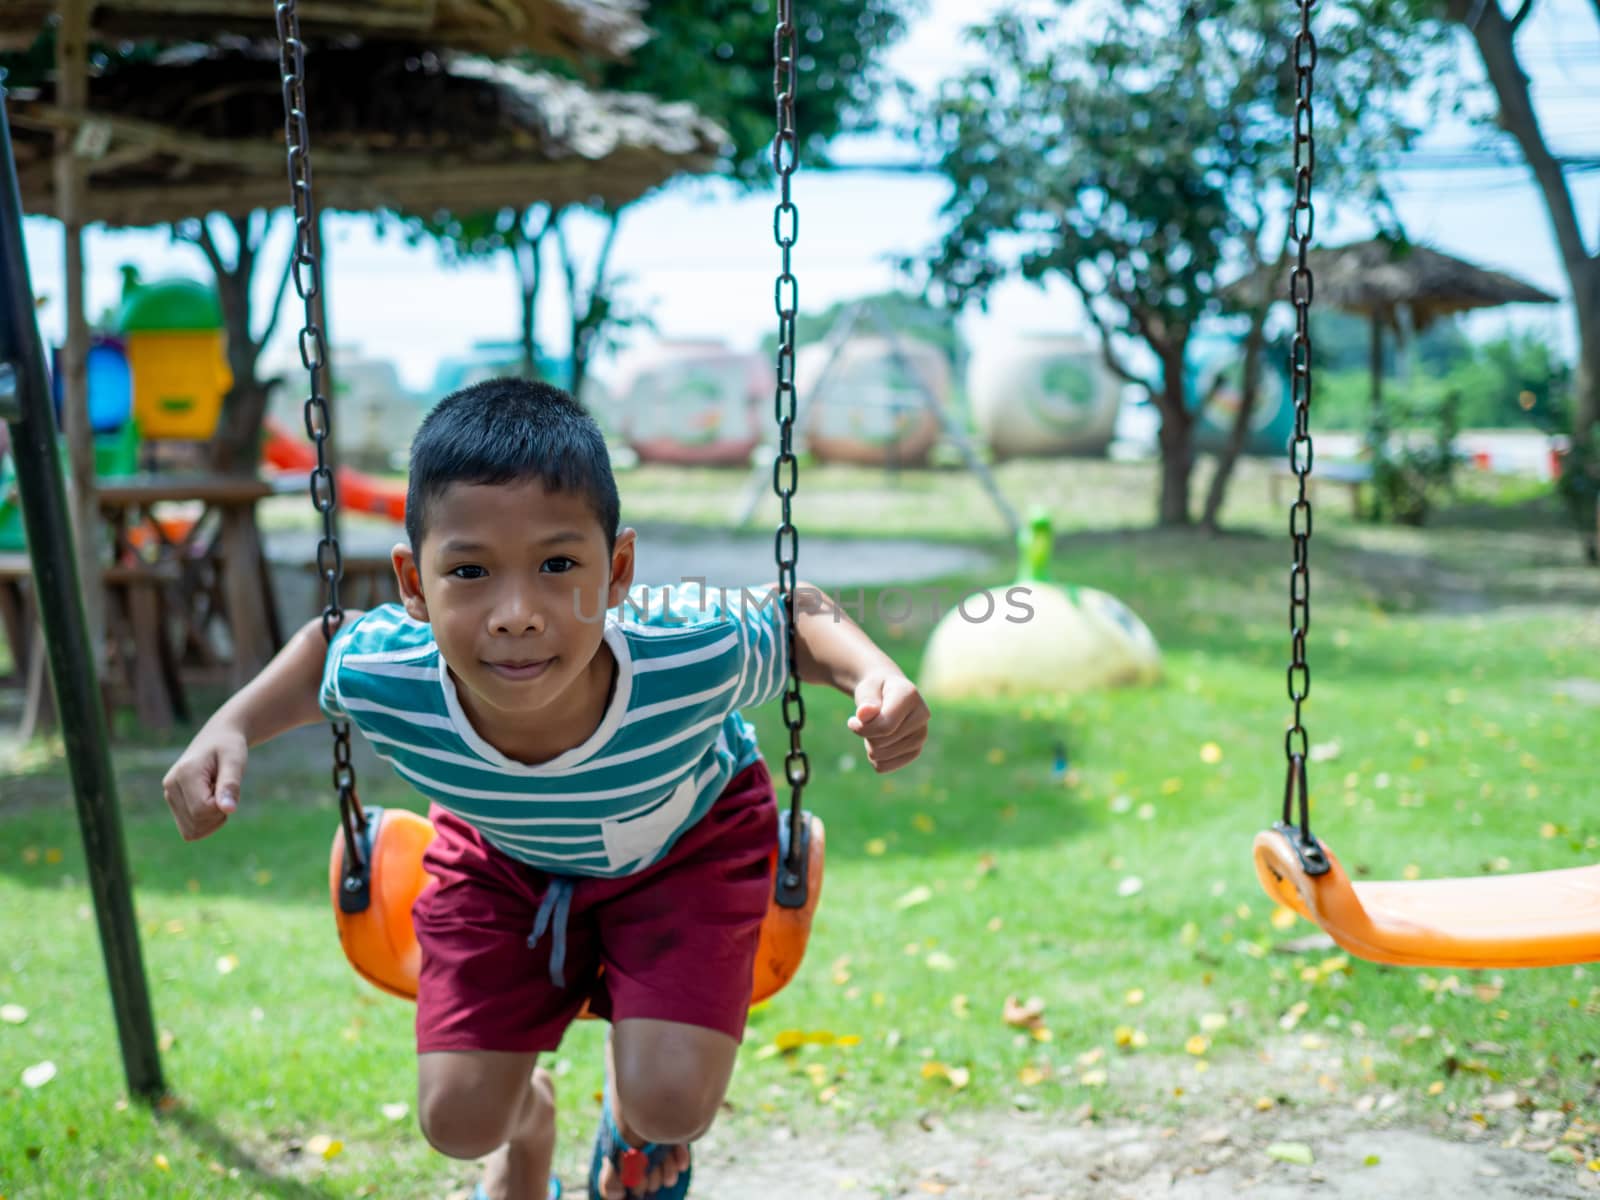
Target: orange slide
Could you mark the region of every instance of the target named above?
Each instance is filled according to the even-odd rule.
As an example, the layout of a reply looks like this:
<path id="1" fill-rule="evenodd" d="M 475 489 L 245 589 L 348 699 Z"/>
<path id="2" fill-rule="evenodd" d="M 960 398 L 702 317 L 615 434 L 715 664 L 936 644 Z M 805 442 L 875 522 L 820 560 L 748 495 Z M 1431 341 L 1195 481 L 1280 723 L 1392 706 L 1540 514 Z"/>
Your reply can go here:
<path id="1" fill-rule="evenodd" d="M 398 523 L 404 522 L 406 487 L 405 482 L 386 482 L 350 468 L 339 468 L 336 477 L 336 490 L 340 507 L 347 511 L 358 511 L 386 517 Z M 307 440 L 292 433 L 282 425 L 269 418 L 266 422 L 262 456 L 263 463 L 280 471 L 309 473 L 316 463 L 316 448 Z"/>

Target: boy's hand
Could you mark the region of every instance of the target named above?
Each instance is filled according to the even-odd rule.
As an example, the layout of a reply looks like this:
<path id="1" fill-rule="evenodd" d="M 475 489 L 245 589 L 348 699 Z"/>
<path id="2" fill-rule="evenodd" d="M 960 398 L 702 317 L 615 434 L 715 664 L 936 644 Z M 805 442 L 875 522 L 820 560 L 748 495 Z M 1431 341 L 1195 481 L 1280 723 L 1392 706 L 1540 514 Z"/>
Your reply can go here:
<path id="1" fill-rule="evenodd" d="M 846 725 L 866 740 L 868 759 L 879 773 L 887 773 L 909 764 L 918 756 L 926 741 L 930 712 L 926 703 L 913 683 L 897 670 L 871 673 L 860 681 L 853 694 L 858 708 Z"/>
<path id="2" fill-rule="evenodd" d="M 248 752 L 248 743 L 242 732 L 227 726 L 203 728 L 163 780 L 163 793 L 185 841 L 199 840 L 220 828 L 237 806 L 240 786 Z"/>

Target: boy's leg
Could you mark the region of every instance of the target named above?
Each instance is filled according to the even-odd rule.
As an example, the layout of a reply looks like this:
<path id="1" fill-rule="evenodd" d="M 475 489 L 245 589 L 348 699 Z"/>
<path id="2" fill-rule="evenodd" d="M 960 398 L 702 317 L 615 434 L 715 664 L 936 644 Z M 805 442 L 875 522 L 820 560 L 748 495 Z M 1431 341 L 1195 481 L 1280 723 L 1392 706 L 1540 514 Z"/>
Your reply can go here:
<path id="1" fill-rule="evenodd" d="M 418 1122 L 427 1140 L 444 1155 L 462 1160 L 491 1156 L 482 1184 L 491 1200 L 546 1200 L 555 1140 L 555 1099 L 552 1079 L 546 1070 L 535 1067 L 536 1055 L 485 1051 L 426 1052 L 419 1056 Z"/>
<path id="2" fill-rule="evenodd" d="M 545 1200 L 554 1136 L 554 1090 L 549 1074 L 536 1068 L 537 1054 L 555 1049 L 588 995 L 598 968 L 598 948 L 586 922 L 576 918 L 563 925 L 564 962 L 556 968 L 552 934 L 531 942 L 539 908 L 553 885 L 549 877 L 525 869 L 487 846 L 474 830 L 435 806 L 431 812 L 437 833 L 423 860 L 436 883 L 424 889 L 413 907 L 413 920 L 422 954 L 417 1001 L 418 1117 L 422 1132 L 436 1149 L 453 1158 L 474 1159 L 493 1154 L 482 1183 L 492 1200 Z"/>
<path id="3" fill-rule="evenodd" d="M 613 1023 L 610 1063 L 614 1112 L 623 1140 L 634 1147 L 647 1142 L 675 1147 L 673 1156 L 648 1181 L 646 1192 L 674 1185 L 679 1172 L 690 1165 L 689 1144 L 709 1130 L 729 1084 L 748 1013 L 757 943 L 772 892 L 772 857 L 777 843 L 778 817 L 770 774 L 759 761 L 732 779 L 710 812 L 655 866 L 629 880 L 626 888 L 596 907 L 604 969 L 592 1007 Z M 620 1200 L 626 1194 L 609 1163 L 601 1171 L 601 1188 L 608 1200 Z"/>
<path id="4" fill-rule="evenodd" d="M 634 1146 L 650 1143 L 674 1146 L 674 1153 L 646 1179 L 645 1193 L 674 1186 L 680 1172 L 690 1165 L 689 1144 L 703 1136 L 711 1127 L 731 1079 L 739 1046 L 738 1041 L 724 1033 L 698 1026 L 645 1018 L 618 1020 L 609 1047 L 608 1071 L 614 1098 L 614 1117 L 625 1142 Z M 618 1200 L 627 1195 L 613 1166 L 606 1164 L 601 1171 L 601 1191 L 608 1200 Z"/>

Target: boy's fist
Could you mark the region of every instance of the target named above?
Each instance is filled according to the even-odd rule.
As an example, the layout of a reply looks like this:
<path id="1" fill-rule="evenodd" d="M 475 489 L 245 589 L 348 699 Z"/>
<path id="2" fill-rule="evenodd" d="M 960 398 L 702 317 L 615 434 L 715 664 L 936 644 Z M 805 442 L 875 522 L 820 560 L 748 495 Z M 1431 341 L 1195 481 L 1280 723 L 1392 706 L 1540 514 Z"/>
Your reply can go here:
<path id="1" fill-rule="evenodd" d="M 902 674 L 897 672 L 873 672 L 861 680 L 854 693 L 857 710 L 847 723 L 849 728 L 865 740 L 869 760 L 879 773 L 887 773 L 907 765 L 917 757 L 926 741 L 931 712 L 914 684 Z"/>
<path id="2" fill-rule="evenodd" d="M 220 827 L 237 807 L 240 786 L 248 752 L 248 744 L 242 733 L 226 727 L 215 729 L 203 728 L 163 780 L 163 793 L 184 839 L 190 841 L 205 837 Z"/>

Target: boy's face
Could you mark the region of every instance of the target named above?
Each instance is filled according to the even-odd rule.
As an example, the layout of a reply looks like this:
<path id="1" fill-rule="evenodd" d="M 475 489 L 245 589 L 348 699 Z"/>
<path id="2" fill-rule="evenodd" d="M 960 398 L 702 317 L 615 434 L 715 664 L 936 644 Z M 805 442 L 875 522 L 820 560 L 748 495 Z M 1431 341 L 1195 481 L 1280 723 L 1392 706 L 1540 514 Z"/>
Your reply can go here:
<path id="1" fill-rule="evenodd" d="M 580 495 L 550 491 L 535 480 L 501 485 L 452 484 L 431 502 L 421 547 L 396 546 L 394 559 L 405 609 L 413 619 L 428 622 L 469 716 L 502 729 L 525 728 L 525 717 L 541 713 L 558 726 L 575 717 L 574 704 L 586 710 L 596 683 L 609 684 L 609 662 L 595 660 L 602 642 L 605 609 L 620 605 L 633 581 L 634 531 L 622 530 L 611 553 L 593 507 Z"/>

